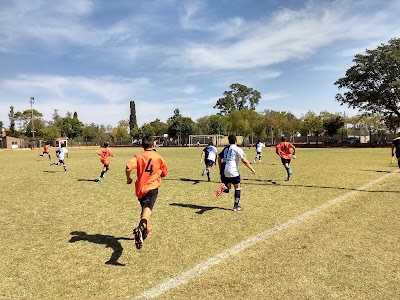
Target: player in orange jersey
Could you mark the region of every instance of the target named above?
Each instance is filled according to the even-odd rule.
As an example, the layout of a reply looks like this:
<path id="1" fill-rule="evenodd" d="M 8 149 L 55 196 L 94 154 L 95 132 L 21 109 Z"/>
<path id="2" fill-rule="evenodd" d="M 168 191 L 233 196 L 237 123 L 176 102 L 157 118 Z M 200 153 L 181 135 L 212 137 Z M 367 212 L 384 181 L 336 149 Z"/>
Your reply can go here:
<path id="1" fill-rule="evenodd" d="M 158 188 L 162 185 L 161 178 L 166 176 L 168 173 L 168 169 L 164 158 L 157 152 L 153 150 L 153 142 L 151 136 L 145 136 L 142 140 L 142 146 L 144 150 L 142 153 L 134 155 L 127 163 L 125 173 L 126 171 L 127 184 L 132 184 L 131 172 L 136 169 L 137 178 L 135 184 L 136 196 L 137 196 L 141 206 L 141 211 L 139 225 L 133 231 L 135 238 L 135 244 L 137 249 L 141 249 L 143 246 L 143 242 L 152 228 L 150 221 L 151 214 L 158 195 Z"/>
<path id="2" fill-rule="evenodd" d="M 295 153 L 296 153 L 296 149 L 294 145 L 289 142 L 286 141 L 286 137 L 282 135 L 281 140 L 281 141 L 276 147 L 276 153 L 280 156 L 282 164 L 283 164 L 286 170 L 287 174 L 287 181 L 291 180 L 291 175 L 293 175 L 292 169 L 289 167 L 292 158 L 296 158 Z M 290 149 L 293 149 L 293 152 L 290 151 Z"/>
<path id="3" fill-rule="evenodd" d="M 102 171 L 98 180 L 98 182 L 102 182 L 104 175 L 109 169 L 110 161 L 110 157 L 115 157 L 115 156 L 109 147 L 109 143 L 107 142 L 104 143 L 104 148 L 98 151 L 97 153 L 100 157 L 100 160 L 103 165 L 103 167 Z"/>
<path id="4" fill-rule="evenodd" d="M 49 160 L 51 160 L 51 157 L 49 151 L 50 143 L 46 142 L 43 149 L 43 153 L 38 155 L 38 156 L 42 156 L 43 157 L 46 153 L 49 157 Z"/>

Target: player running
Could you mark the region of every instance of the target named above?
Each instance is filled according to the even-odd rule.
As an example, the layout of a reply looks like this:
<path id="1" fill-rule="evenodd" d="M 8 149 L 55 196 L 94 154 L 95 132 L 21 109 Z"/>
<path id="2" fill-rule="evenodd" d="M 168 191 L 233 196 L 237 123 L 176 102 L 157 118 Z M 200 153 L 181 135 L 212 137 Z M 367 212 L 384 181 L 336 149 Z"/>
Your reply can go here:
<path id="1" fill-rule="evenodd" d="M 228 140 L 230 145 L 224 148 L 222 152 L 218 156 L 218 163 L 220 167 L 221 180 L 222 182 L 218 188 L 215 193 L 217 197 L 223 192 L 228 193 L 233 184 L 235 190 L 234 195 L 234 204 L 233 211 L 237 212 L 243 210 L 239 204 L 241 196 L 241 186 L 240 184 L 241 180 L 238 166 L 241 160 L 250 170 L 253 174 L 257 173 L 247 160 L 244 152 L 241 148 L 237 146 L 237 140 L 235 135 L 229 135 Z M 222 173 L 222 168 L 223 170 L 223 176 Z"/>
<path id="2" fill-rule="evenodd" d="M 42 154 L 37 155 L 43 157 L 44 157 L 45 154 L 47 154 L 49 158 L 50 161 L 51 159 L 51 157 L 49 151 L 50 143 L 48 142 L 46 142 L 43 148 L 43 150 Z"/>
<path id="3" fill-rule="evenodd" d="M 57 163 L 55 162 L 50 163 L 50 166 L 55 165 L 63 166 L 64 170 L 64 172 L 67 172 L 67 170 L 66 166 L 64 162 L 65 156 L 68 152 L 67 148 L 65 148 L 65 144 L 63 143 L 61 143 L 60 148 L 56 150 L 56 156 L 58 157 L 58 161 Z"/>
<path id="4" fill-rule="evenodd" d="M 204 158 L 204 160 L 205 168 L 202 173 L 201 175 L 203 176 L 207 173 L 208 181 L 209 182 L 211 181 L 210 176 L 210 172 L 213 165 L 215 164 L 216 160 L 217 153 L 217 149 L 213 144 L 213 142 L 209 142 L 208 146 L 207 146 L 202 150 L 200 163 L 201 161 L 202 163 Z"/>
<path id="5" fill-rule="evenodd" d="M 257 161 L 261 163 L 262 153 L 262 148 L 266 147 L 265 146 L 264 142 L 263 144 L 259 139 L 256 145 L 255 144 L 256 155 L 253 161 L 255 164 Z"/>
<path id="6" fill-rule="evenodd" d="M 168 173 L 168 169 L 164 158 L 157 152 L 152 150 L 153 144 L 152 138 L 149 136 L 145 136 L 142 141 L 143 152 L 132 157 L 127 163 L 125 172 L 126 174 L 127 184 L 131 184 L 132 180 L 130 175 L 133 170 L 136 169 L 137 178 L 135 184 L 136 195 L 141 206 L 141 210 L 140 219 L 138 227 L 133 230 L 136 248 L 140 250 L 143 246 L 143 242 L 147 237 L 148 233 L 153 229 L 150 223 L 151 214 L 158 195 L 158 188 L 162 185 L 161 178 L 166 176 Z"/>
<path id="7" fill-rule="evenodd" d="M 400 133 L 399 131 L 398 136 L 393 141 L 391 145 L 391 153 L 393 158 L 396 153 L 396 157 L 398 161 L 398 165 L 400 169 Z M 395 154 L 394 152 L 395 149 Z"/>
<path id="8" fill-rule="evenodd" d="M 281 141 L 276 147 L 276 153 L 280 156 L 282 164 L 283 164 L 286 170 L 287 174 L 287 181 L 291 180 L 290 179 L 293 174 L 292 170 L 290 167 L 291 158 L 296 158 L 295 153 L 296 153 L 296 149 L 294 145 L 289 142 L 286 141 L 286 137 L 282 135 L 281 140 Z M 290 149 L 293 149 L 293 152 L 290 151 Z"/>
<path id="9" fill-rule="evenodd" d="M 103 168 L 99 178 L 98 177 L 98 182 L 102 182 L 103 179 L 105 174 L 109 169 L 110 161 L 110 157 L 115 157 L 115 155 L 111 150 L 109 147 L 109 143 L 107 142 L 104 143 L 104 148 L 98 151 L 97 153 L 100 157 L 100 160 L 103 165 Z"/>

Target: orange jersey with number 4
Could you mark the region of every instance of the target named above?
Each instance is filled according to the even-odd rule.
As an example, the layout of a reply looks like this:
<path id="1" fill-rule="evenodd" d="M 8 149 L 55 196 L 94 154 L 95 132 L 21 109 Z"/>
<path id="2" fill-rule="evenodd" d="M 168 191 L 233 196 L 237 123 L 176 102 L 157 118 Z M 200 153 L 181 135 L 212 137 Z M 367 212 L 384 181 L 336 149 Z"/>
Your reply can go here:
<path id="1" fill-rule="evenodd" d="M 136 195 L 139 199 L 143 198 L 149 190 L 156 189 L 162 185 L 161 178 L 168 174 L 168 169 L 164 159 L 159 153 L 150 149 L 148 149 L 143 152 L 139 154 L 137 154 L 129 160 L 125 168 L 130 172 L 135 169 L 137 170 L 137 179 L 135 183 Z"/>

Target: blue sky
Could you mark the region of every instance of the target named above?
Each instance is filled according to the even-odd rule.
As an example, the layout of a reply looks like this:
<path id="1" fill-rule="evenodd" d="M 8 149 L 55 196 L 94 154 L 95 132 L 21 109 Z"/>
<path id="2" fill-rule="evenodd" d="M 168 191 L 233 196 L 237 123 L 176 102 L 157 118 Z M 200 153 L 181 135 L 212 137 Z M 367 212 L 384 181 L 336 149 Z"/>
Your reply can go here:
<path id="1" fill-rule="evenodd" d="M 283 1 L 275 0 L 177 0 L 74 0 L 57 1 L 33 0 L 0 0 L 0 120 L 9 125 L 8 113 L 12 104 L 17 112 L 30 108 L 29 97 L 35 97 L 34 108 L 43 113 L 45 120 L 50 120 L 54 109 L 58 109 L 60 116 L 76 111 L 81 122 L 116 126 L 119 120 L 129 118 L 129 101 L 135 100 L 139 127 L 158 118 L 165 122 L 177 107 L 182 115 L 193 119 L 217 113 L 213 106 L 232 83 L 241 83 L 259 91 L 263 95 L 256 111 L 267 109 L 291 112 L 299 117 L 309 110 L 318 113 L 325 110 L 353 115 L 358 113 L 334 101 L 338 90 L 334 83 L 353 63 L 354 55 L 376 47 L 392 38 L 400 37 L 400 0 Z"/>

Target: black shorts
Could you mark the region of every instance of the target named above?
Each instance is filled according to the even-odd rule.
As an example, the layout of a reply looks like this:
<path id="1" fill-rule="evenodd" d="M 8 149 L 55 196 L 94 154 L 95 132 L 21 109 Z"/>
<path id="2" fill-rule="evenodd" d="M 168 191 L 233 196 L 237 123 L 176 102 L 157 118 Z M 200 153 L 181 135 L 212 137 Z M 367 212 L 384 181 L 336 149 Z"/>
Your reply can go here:
<path id="1" fill-rule="evenodd" d="M 397 156 L 395 157 L 399 159 L 400 157 L 400 151 L 398 152 L 397 150 L 395 155 Z"/>
<path id="2" fill-rule="evenodd" d="M 229 183 L 234 184 L 240 184 L 241 180 L 240 175 L 236 177 L 225 177 L 227 182 L 226 184 L 224 181 L 225 185 L 228 183 L 229 185 Z"/>
<path id="3" fill-rule="evenodd" d="M 281 158 L 281 161 L 284 166 L 286 163 L 289 165 L 291 161 L 291 159 L 289 159 Z"/>
<path id="4" fill-rule="evenodd" d="M 220 178 L 221 182 L 225 184 L 226 185 L 229 183 L 228 178 L 223 175 L 225 174 L 220 174 Z"/>
<path id="5" fill-rule="evenodd" d="M 147 207 L 151 210 L 153 210 L 154 205 L 156 201 L 158 194 L 158 187 L 157 189 L 149 190 L 143 198 L 138 199 L 140 203 L 142 208 Z"/>
<path id="6" fill-rule="evenodd" d="M 212 160 L 205 159 L 205 165 L 208 166 L 212 167 L 213 166 L 215 162 Z"/>

